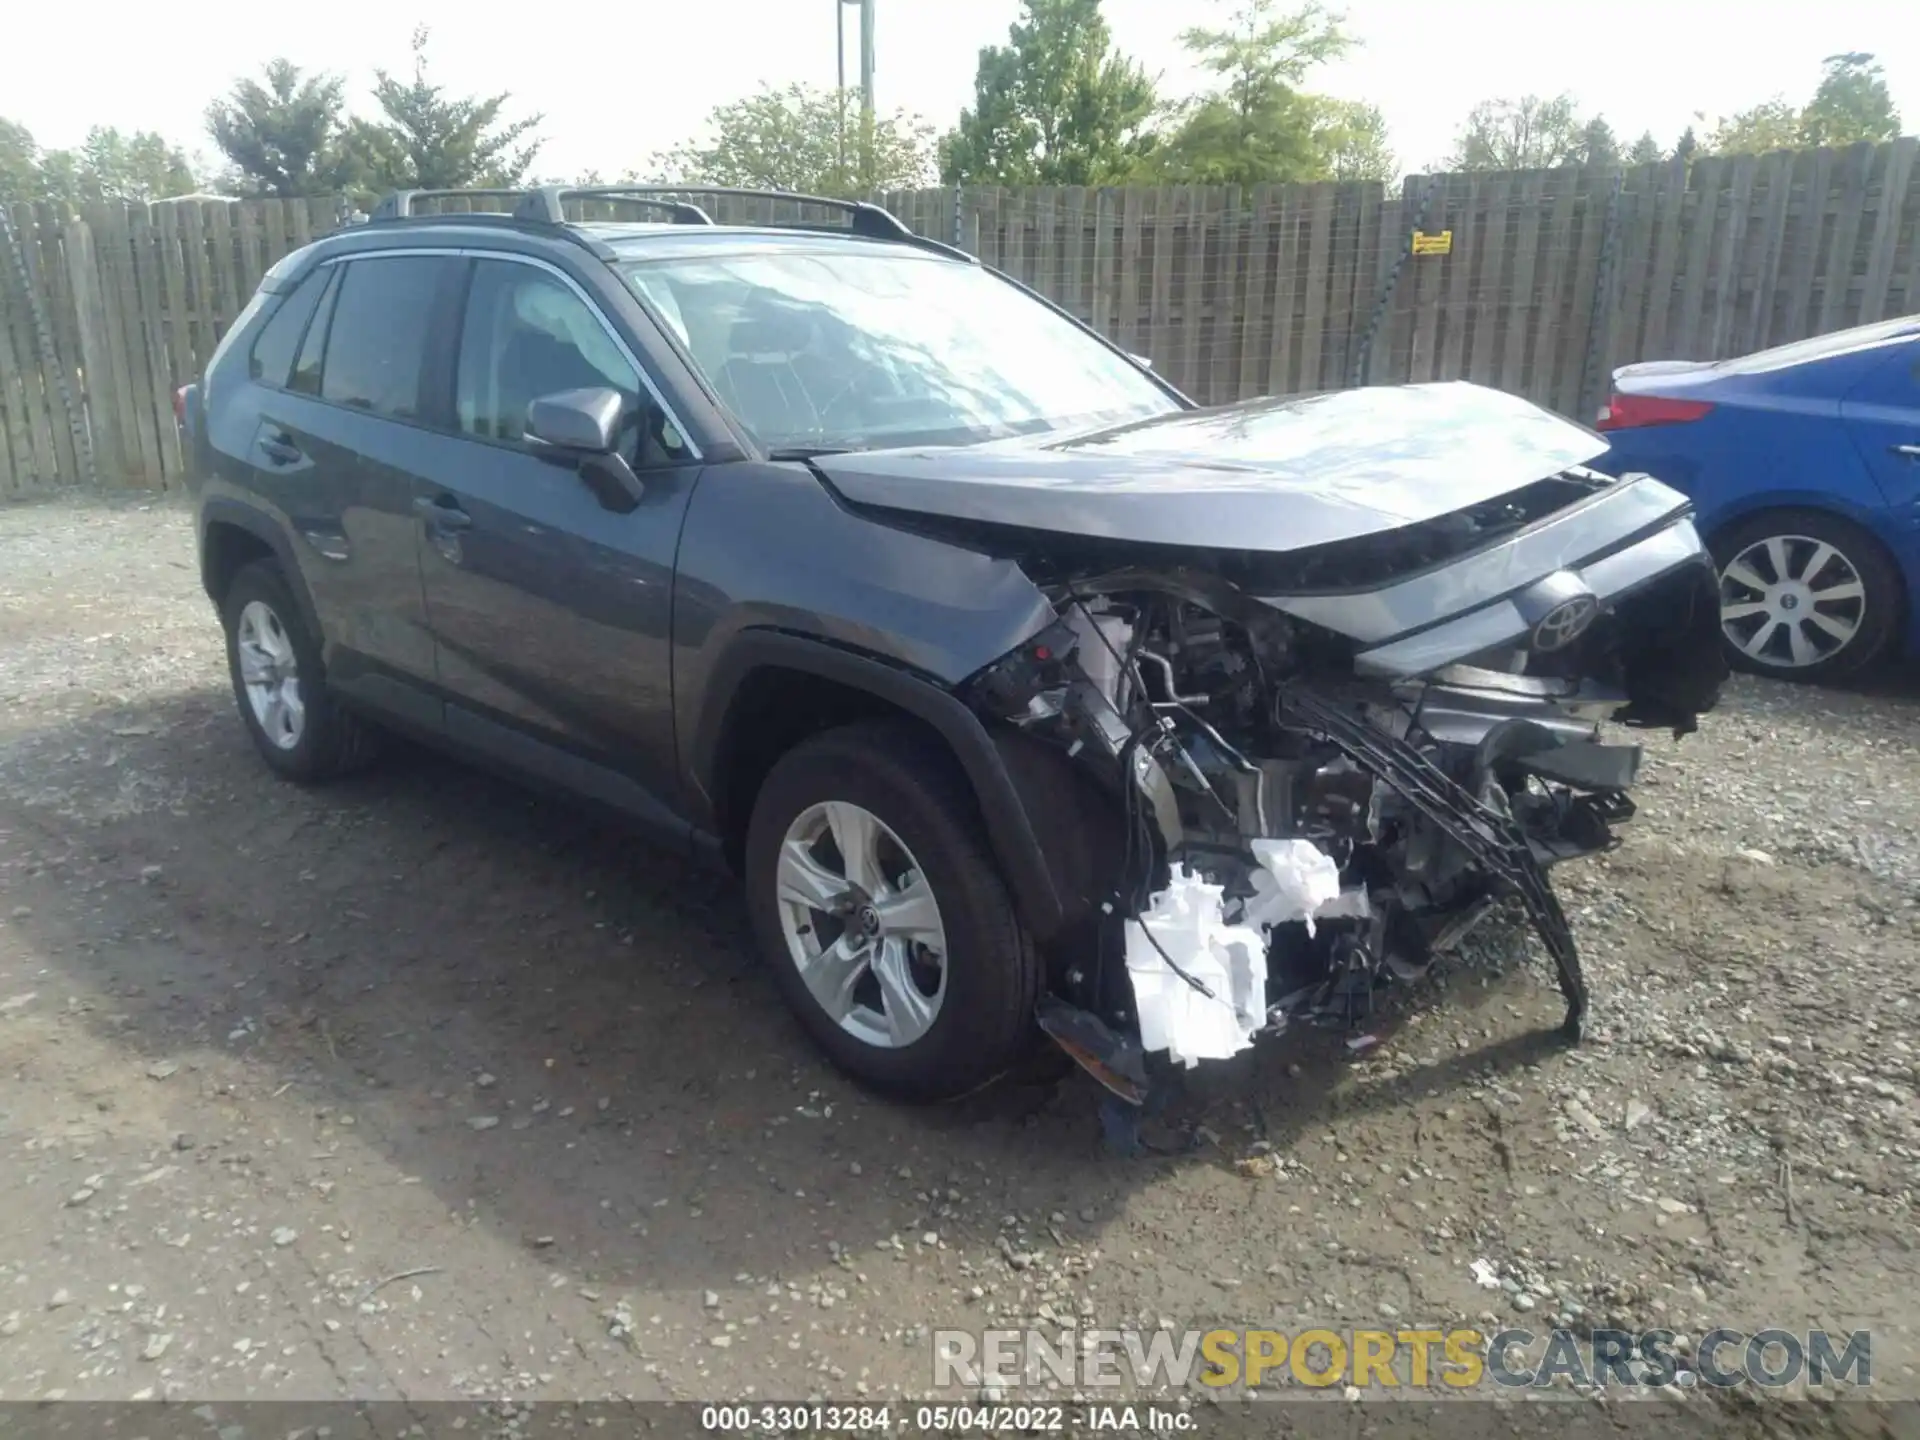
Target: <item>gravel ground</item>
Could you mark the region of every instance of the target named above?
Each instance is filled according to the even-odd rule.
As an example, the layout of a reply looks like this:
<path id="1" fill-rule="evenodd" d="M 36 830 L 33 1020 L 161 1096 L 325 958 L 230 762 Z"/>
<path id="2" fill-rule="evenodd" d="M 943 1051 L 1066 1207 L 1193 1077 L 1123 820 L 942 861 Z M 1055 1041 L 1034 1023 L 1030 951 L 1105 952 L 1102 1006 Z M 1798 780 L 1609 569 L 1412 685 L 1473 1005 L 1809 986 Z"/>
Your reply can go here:
<path id="1" fill-rule="evenodd" d="M 1123 1160 L 1103 1147 L 1090 1082 L 1009 1084 L 968 1104 L 924 1112 L 874 1102 L 819 1062 L 750 956 L 737 892 L 574 809 L 410 750 L 355 782 L 308 792 L 269 779 L 232 712 L 214 619 L 196 584 L 186 512 L 165 505 L 59 503 L 0 510 L 0 1398 L 845 1398 L 925 1393 L 931 1380 L 927 1326 L 1538 1324 L 1873 1330 L 1875 1392 L 1920 1397 L 1915 961 L 1920 955 L 1920 687 L 1899 680 L 1848 693 L 1740 683 L 1694 738 L 1651 737 L 1641 818 L 1618 853 L 1560 875 L 1596 993 L 1590 1042 L 1568 1052 L 1541 1038 L 1559 1019 L 1558 993 L 1518 930 L 1496 930 L 1401 1005 L 1356 1059 L 1335 1036 L 1295 1035 L 1197 1075 L 1178 1107 L 1205 1142 L 1193 1153 Z"/>

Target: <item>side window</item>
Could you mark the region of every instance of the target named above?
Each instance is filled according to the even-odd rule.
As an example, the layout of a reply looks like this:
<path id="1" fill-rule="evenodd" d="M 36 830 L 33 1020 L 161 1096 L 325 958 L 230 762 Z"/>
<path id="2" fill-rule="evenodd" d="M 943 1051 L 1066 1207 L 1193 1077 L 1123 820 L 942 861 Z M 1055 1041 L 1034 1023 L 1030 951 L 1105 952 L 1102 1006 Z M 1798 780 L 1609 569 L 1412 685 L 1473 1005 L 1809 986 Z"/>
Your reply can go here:
<path id="1" fill-rule="evenodd" d="M 306 330 L 288 387 L 291 391 L 316 396 L 320 395 L 322 365 L 336 299 L 338 294 L 343 266 L 334 265 L 323 268 L 324 289 L 319 297 L 316 310 Z"/>
<path id="2" fill-rule="evenodd" d="M 338 404 L 398 419 L 423 419 L 422 380 L 431 322 L 439 286 L 452 261 L 436 256 L 365 257 L 346 262 L 334 302 L 322 369 L 321 398 Z"/>
<path id="3" fill-rule="evenodd" d="M 456 410 L 460 431 L 487 439 L 514 442 L 522 440 L 529 403 L 540 397 L 571 389 L 605 387 L 619 391 L 627 400 L 637 429 L 642 388 L 639 376 L 609 334 L 599 315 L 559 278 L 530 265 L 488 260 L 476 264 L 465 315 L 455 381 Z"/>
<path id="4" fill-rule="evenodd" d="M 278 389 L 287 386 L 296 351 L 330 277 L 326 268 L 316 268 L 289 293 L 281 298 L 277 307 L 260 330 L 253 344 L 249 359 L 250 378 Z"/>

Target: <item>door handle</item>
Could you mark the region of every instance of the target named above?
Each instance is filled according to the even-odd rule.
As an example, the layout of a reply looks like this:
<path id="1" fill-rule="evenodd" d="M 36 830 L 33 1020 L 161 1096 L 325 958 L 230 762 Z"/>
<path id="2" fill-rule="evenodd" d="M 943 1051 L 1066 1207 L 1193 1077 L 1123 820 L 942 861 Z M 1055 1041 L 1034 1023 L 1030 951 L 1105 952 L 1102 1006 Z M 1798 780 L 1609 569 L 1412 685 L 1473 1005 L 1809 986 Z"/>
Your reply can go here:
<path id="1" fill-rule="evenodd" d="M 454 497 L 444 494 L 437 497 L 417 497 L 414 502 L 414 508 L 426 523 L 429 529 L 442 532 L 464 530 L 471 527 L 471 517 L 461 508 Z"/>
<path id="2" fill-rule="evenodd" d="M 298 446 L 284 433 L 269 433 L 259 438 L 257 445 L 260 452 L 273 464 L 283 466 L 297 464 L 305 458 Z"/>
<path id="3" fill-rule="evenodd" d="M 1920 444 L 1897 444 L 1891 447 L 1893 453 L 1912 459 L 1920 459 Z"/>

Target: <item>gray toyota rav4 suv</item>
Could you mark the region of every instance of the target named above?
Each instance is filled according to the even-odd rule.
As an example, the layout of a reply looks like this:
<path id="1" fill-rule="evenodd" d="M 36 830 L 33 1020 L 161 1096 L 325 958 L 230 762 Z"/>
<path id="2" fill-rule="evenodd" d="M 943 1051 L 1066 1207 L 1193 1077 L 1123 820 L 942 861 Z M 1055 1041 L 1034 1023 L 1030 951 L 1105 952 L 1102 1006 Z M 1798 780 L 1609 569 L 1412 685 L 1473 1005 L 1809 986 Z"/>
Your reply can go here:
<path id="1" fill-rule="evenodd" d="M 238 711 L 268 767 L 291 780 L 317 782 L 368 760 L 397 731 L 619 810 L 670 845 L 733 867 L 775 979 L 810 1034 L 851 1074 L 894 1094 L 937 1099 L 986 1083 L 1048 1035 L 1113 1092 L 1138 1104 L 1168 1067 L 1221 1058 L 1290 1023 L 1360 1024 L 1381 985 L 1417 976 L 1495 905 L 1513 902 L 1543 941 L 1577 1038 L 1586 997 L 1575 941 L 1547 870 L 1614 844 L 1641 754 L 1605 723 L 1690 731 L 1723 679 L 1714 580 L 1682 496 L 1652 478 L 1591 470 L 1606 442 L 1515 397 L 1461 383 L 1378 387 L 1199 409 L 1140 361 L 1026 288 L 866 204 L 808 201 L 830 224 L 719 226 L 682 191 L 525 191 L 512 214 L 420 214 L 415 191 L 275 264 L 181 406 L 196 475 L 201 572 L 225 628 Z M 571 223 L 565 208 L 583 197 L 639 207 L 645 223 Z"/>

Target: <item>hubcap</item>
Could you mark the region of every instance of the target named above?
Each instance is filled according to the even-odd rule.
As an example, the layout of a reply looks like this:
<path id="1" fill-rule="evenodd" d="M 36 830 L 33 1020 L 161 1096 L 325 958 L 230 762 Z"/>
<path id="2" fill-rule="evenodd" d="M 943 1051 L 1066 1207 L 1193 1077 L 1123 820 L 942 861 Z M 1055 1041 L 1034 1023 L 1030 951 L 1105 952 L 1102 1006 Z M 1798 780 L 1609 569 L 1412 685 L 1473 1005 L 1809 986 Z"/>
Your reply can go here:
<path id="1" fill-rule="evenodd" d="M 780 848 L 776 877 L 781 925 L 789 956 L 814 999 L 844 1031 L 867 1044 L 882 1048 L 906 1047 L 924 1036 L 939 1014 L 947 990 L 946 939 L 937 901 L 915 858 L 898 836 L 873 813 L 847 802 L 824 802 L 804 810 L 790 826 Z"/>
<path id="2" fill-rule="evenodd" d="M 281 619 L 268 604 L 255 599 L 244 606 L 239 619 L 236 640 L 239 669 L 248 704 L 259 727 L 274 747 L 289 751 L 298 745 L 304 730 L 304 707 L 299 688 L 296 655 Z"/>
<path id="3" fill-rule="evenodd" d="M 1851 561 L 1831 544 L 1805 536 L 1783 535 L 1760 540 L 1739 552 L 1720 574 L 1722 629 L 1729 641 L 1753 660 L 1778 668 L 1802 668 L 1830 658 L 1854 640 L 1865 620 L 1866 600 L 1863 582 Z"/>

